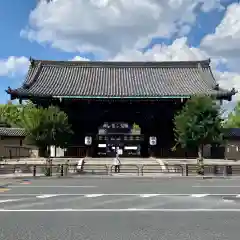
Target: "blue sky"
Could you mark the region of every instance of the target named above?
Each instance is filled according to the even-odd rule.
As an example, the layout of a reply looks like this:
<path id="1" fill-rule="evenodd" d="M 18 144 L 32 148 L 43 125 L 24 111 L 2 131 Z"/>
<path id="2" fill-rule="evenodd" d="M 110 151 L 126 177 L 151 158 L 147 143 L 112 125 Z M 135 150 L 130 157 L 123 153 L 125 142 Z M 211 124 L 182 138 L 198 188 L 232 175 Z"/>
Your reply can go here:
<path id="1" fill-rule="evenodd" d="M 34 0 L 25 0 L 21 1 L 17 0 L 6 0 L 0 1 L 0 27 L 2 34 L 1 38 L 0 53 L 0 59 L 6 59 L 10 56 L 15 56 L 19 57 L 21 56 L 32 57 L 38 59 L 67 59 L 71 58 L 77 54 L 71 53 L 66 53 L 47 46 L 41 45 L 37 43 L 28 41 L 27 39 L 20 37 L 20 32 L 23 27 L 28 24 L 28 19 L 30 12 L 35 6 L 36 4 Z M 9 100 L 9 96 L 5 93 L 5 89 L 9 86 L 13 88 L 20 86 L 24 79 L 24 76 L 23 75 L 11 77 L 5 76 L 0 76 L 0 89 L 2 93 L 0 96 L 0 102 L 5 103 Z"/>
<path id="2" fill-rule="evenodd" d="M 9 57 L 12 56 L 17 58 L 22 57 L 30 58 L 30 56 L 36 59 L 69 60 L 77 56 L 87 57 L 91 60 L 94 59 L 98 59 L 98 54 L 92 50 L 81 49 L 77 51 L 73 49 L 68 50 L 64 47 L 52 47 L 53 39 L 46 42 L 38 40 L 30 40 L 26 37 L 20 36 L 20 31 L 29 25 L 29 16 L 32 10 L 36 9 L 36 0 L 2 0 L 0 3 L 0 28 L 1 32 L 0 57 L 0 68 L 6 67 L 6 63 Z M 157 34 L 144 45 L 141 49 L 145 49 L 145 51 L 151 50 L 155 45 L 164 44 L 167 46 L 171 46 L 177 38 L 183 37 L 187 37 L 187 46 L 198 49 L 201 42 L 204 36 L 214 33 L 216 27 L 220 24 L 224 17 L 228 7 L 233 3 L 239 1 L 234 1 L 222 0 L 222 6 L 226 9 L 213 9 L 207 12 L 202 12 L 196 7 L 196 20 L 192 25 L 191 23 L 190 31 L 180 36 L 177 31 L 169 36 L 163 36 Z M 0 89 L 2 93 L 0 96 L 0 102 L 5 103 L 9 98 L 4 91 L 9 85 L 13 88 L 20 86 L 24 79 L 24 74 L 17 72 L 15 73 L 13 68 L 11 74 L 7 73 L 1 74 L 1 69 L 0 70 Z M 218 70 L 223 71 L 229 70 L 226 64 L 218 64 Z M 85 37 L 78 45 L 88 43 Z M 104 46 L 103 42 L 98 45 L 108 50 L 108 46 Z M 117 51 L 111 53 L 118 55 L 119 53 L 119 47 Z M 89 15 L 93 14 L 89 10 Z M 129 43 L 124 43 L 125 47 Z M 133 46 L 129 44 L 129 49 Z M 114 42 L 114 36 L 110 35 L 113 39 Z M 64 31 L 64 27 L 60 30 Z M 79 38 L 83 37 L 79 34 Z M 118 46 L 113 46 L 117 49 Z M 208 0 L 213 2 L 215 0 Z"/>

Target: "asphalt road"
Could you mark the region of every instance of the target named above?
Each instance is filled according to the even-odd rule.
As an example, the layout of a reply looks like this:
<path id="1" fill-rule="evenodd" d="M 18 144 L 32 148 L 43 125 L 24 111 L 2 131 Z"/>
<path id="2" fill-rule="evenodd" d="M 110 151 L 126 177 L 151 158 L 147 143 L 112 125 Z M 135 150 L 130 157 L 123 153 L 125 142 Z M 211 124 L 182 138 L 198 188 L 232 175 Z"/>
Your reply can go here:
<path id="1" fill-rule="evenodd" d="M 121 240 L 135 239 L 142 240 L 150 239 L 179 240 L 239 240 L 240 206 L 240 180 L 234 179 L 220 179 L 210 180 L 178 178 L 169 179 L 165 178 L 123 178 L 119 179 L 113 178 L 83 178 L 79 179 L 39 179 L 19 182 L 0 189 L 0 239 L 9 240 L 87 240 Z"/>

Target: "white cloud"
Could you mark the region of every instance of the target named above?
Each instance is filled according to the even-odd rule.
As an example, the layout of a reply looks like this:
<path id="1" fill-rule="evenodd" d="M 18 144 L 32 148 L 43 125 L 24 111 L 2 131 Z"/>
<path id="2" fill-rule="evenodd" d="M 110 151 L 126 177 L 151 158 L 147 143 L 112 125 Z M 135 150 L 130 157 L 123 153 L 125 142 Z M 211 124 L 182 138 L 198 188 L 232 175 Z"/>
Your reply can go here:
<path id="1" fill-rule="evenodd" d="M 224 88 L 228 89 L 233 87 L 240 92 L 240 72 L 239 66 L 240 56 L 240 44 L 239 46 L 240 38 L 240 3 L 234 3 L 229 5 L 223 18 L 220 23 L 216 28 L 214 33 L 206 35 L 202 40 L 200 47 L 206 51 L 212 56 L 222 61 L 229 69 L 229 71 L 220 72 L 216 72 L 216 75 L 219 80 L 219 84 Z M 229 111 L 233 109 L 235 101 L 240 101 L 240 93 L 238 93 L 233 99 L 232 103 L 227 103 L 225 107 L 228 108 Z"/>
<path id="2" fill-rule="evenodd" d="M 189 47 L 187 43 L 187 39 L 184 37 L 175 40 L 171 45 L 156 45 L 151 49 L 144 53 L 135 50 L 123 52 L 115 56 L 112 60 L 119 61 L 182 61 L 201 60 L 205 60 L 211 57 L 208 53 L 201 49 L 193 47 Z M 213 73 L 215 78 L 218 82 L 220 86 L 225 89 L 230 90 L 234 88 L 240 92 L 240 74 L 236 72 L 221 72 L 217 70 L 218 63 L 224 63 L 224 59 L 216 57 L 218 58 L 211 58 L 211 65 Z M 227 112 L 231 111 L 234 107 L 237 100 L 240 100 L 240 94 L 236 94 L 233 98 L 233 102 L 224 102 L 223 110 L 227 110 Z"/>
<path id="3" fill-rule="evenodd" d="M 215 71 L 214 74 L 215 72 L 216 79 L 218 79 L 219 84 L 222 88 L 230 90 L 233 88 L 235 88 L 239 93 L 238 93 L 234 96 L 233 97 L 231 102 L 225 101 L 223 106 L 227 113 L 231 112 L 234 108 L 236 104 L 237 101 L 240 101 L 240 79 L 240 74 L 236 72 L 223 72 Z"/>
<path id="4" fill-rule="evenodd" d="M 240 39 L 240 3 L 234 3 L 229 5 L 225 14 L 220 24 L 216 28 L 214 33 L 206 35 L 203 39 L 201 43 L 201 47 L 207 51 L 212 55 L 219 57 L 226 58 L 227 64 L 232 70 L 239 71 L 239 67 L 240 53 L 240 43 L 239 45 Z"/>
<path id="5" fill-rule="evenodd" d="M 240 79 L 239 70 L 235 60 L 239 58 L 240 48 L 238 44 L 240 36 L 240 4 L 233 4 L 228 7 L 225 16 L 220 25 L 216 28 L 216 32 L 205 37 L 202 42 L 200 48 L 188 46 L 186 35 L 189 32 L 196 21 L 196 17 L 199 11 L 208 12 L 214 9 L 220 10 L 224 8 L 220 5 L 221 0 L 55 0 L 49 2 L 42 0 L 31 13 L 29 17 L 29 24 L 25 29 L 21 31 L 21 35 L 32 41 L 36 41 L 41 44 L 48 44 L 55 48 L 70 52 L 78 53 L 84 51 L 88 51 L 103 54 L 105 59 L 117 61 L 127 60 L 134 61 L 178 61 L 199 60 L 211 58 L 212 62 L 212 68 L 217 79 L 222 87 L 229 89 L 233 87 L 240 91 Z M 170 45 L 156 45 L 151 49 L 143 53 L 136 50 L 147 45 L 153 36 L 164 38 L 173 38 L 180 37 Z M 227 64 L 232 67 L 232 72 L 218 72 L 217 67 L 218 63 Z M 88 59 L 77 56 L 70 60 L 84 61 Z"/>
<path id="6" fill-rule="evenodd" d="M 22 76 L 26 74 L 28 70 L 29 66 L 29 59 L 24 56 L 19 57 L 13 56 L 11 56 L 6 59 L 0 59 L 0 77 L 4 77 L 5 76 L 10 77 L 18 75 L 22 75 Z M 79 56 L 75 56 L 73 59 L 69 59 L 69 61 L 90 61 L 87 58 Z"/>
<path id="7" fill-rule="evenodd" d="M 125 49 L 131 49 L 144 39 L 145 42 L 154 36 L 163 37 L 170 37 L 176 34 L 182 36 L 189 32 L 191 26 L 195 23 L 197 11 L 210 11 L 214 9 L 221 9 L 220 0 L 125 0 L 57 0 L 48 2 L 42 0 L 31 13 L 29 19 L 29 26 L 22 30 L 21 35 L 26 37 L 30 40 L 49 44 L 54 47 L 70 52 L 91 51 L 99 51 L 106 54 L 112 55 Z"/>
<path id="8" fill-rule="evenodd" d="M 71 58 L 71 61 L 88 61 L 90 60 L 84 57 L 79 56 L 75 56 L 72 60 Z"/>
<path id="9" fill-rule="evenodd" d="M 239 91 L 240 91 L 240 74 L 235 72 L 222 72 L 216 71 L 216 73 L 215 74 L 217 79 L 219 79 L 219 85 L 223 88 L 227 89 L 234 88 Z M 240 95 L 238 94 L 236 96 L 238 101 L 239 99 L 240 101 Z"/>
<path id="10" fill-rule="evenodd" d="M 205 60 L 211 57 L 209 54 L 203 50 L 195 47 L 188 46 L 186 37 L 176 39 L 171 45 L 160 44 L 156 45 L 152 48 L 145 52 L 144 53 L 135 49 L 131 50 L 124 51 L 118 54 L 114 57 L 108 60 L 115 61 L 184 61 Z M 214 75 L 216 79 L 219 83 L 221 87 L 230 90 L 233 88 L 240 91 L 240 74 L 236 72 L 221 72 L 217 70 L 218 64 L 224 62 L 224 60 L 220 58 L 211 58 L 211 65 Z M 73 59 L 86 60 L 83 58 L 78 56 Z M 240 95 L 237 94 L 234 99 L 240 100 Z"/>
<path id="11" fill-rule="evenodd" d="M 0 77 L 3 76 L 7 76 L 9 77 L 14 76 L 17 74 L 18 74 L 22 75 L 26 73 L 29 65 L 29 59 L 23 56 L 19 57 L 11 56 L 6 59 L 0 59 Z"/>
<path id="12" fill-rule="evenodd" d="M 209 58 L 209 57 L 206 52 L 202 51 L 198 48 L 190 47 L 187 44 L 187 40 L 186 36 L 181 38 L 177 39 L 171 45 L 159 44 L 154 46 L 154 47 L 143 53 L 139 51 L 134 50 L 130 50 L 117 54 L 113 59 L 113 60 L 118 61 L 182 61 L 201 60 Z"/>

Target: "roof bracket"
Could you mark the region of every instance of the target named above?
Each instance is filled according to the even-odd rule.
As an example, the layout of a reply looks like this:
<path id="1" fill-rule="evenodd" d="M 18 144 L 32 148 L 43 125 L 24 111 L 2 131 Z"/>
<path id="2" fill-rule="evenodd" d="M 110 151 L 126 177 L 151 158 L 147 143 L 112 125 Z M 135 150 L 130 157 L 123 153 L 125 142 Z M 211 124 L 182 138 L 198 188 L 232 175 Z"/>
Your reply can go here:
<path id="1" fill-rule="evenodd" d="M 29 89 L 30 88 L 29 84 L 24 83 L 23 86 L 24 89 Z"/>
<path id="2" fill-rule="evenodd" d="M 219 90 L 219 84 L 216 84 L 214 88 L 214 90 Z"/>
<path id="3" fill-rule="evenodd" d="M 35 67 L 35 61 L 31 56 L 29 59 L 30 63 L 30 65 L 32 68 Z"/>
<path id="4" fill-rule="evenodd" d="M 10 93 L 12 93 L 12 90 L 10 86 L 8 86 L 7 92 Z"/>
<path id="5" fill-rule="evenodd" d="M 235 93 L 234 94 L 238 93 L 238 90 L 237 92 L 235 88 L 232 88 L 231 93 Z"/>

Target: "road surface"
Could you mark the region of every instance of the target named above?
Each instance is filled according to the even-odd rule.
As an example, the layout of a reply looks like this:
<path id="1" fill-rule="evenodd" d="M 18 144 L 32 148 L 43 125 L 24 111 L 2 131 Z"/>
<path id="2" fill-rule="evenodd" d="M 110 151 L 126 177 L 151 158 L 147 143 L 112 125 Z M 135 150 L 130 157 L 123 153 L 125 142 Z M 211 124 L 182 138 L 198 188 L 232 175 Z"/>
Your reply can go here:
<path id="1" fill-rule="evenodd" d="M 39 179 L 19 182 L 0 188 L 0 239 L 9 240 L 38 240 L 42 239 L 57 240 L 76 240 L 80 239 L 97 240 L 134 239 L 141 240 L 145 239 L 184 240 L 239 240 L 240 204 L 240 180 L 234 179 L 198 179 L 174 178 L 170 179 L 164 178 L 123 178 L 119 179 L 113 178 L 82 178 L 80 179 Z"/>

